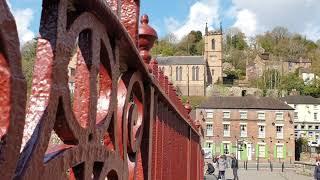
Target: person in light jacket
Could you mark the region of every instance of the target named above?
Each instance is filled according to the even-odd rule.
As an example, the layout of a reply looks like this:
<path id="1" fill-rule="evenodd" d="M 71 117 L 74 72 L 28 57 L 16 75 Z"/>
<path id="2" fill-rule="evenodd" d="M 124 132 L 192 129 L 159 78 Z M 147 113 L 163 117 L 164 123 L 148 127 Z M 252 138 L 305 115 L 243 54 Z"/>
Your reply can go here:
<path id="1" fill-rule="evenodd" d="M 226 156 L 224 155 L 222 155 L 218 160 L 217 165 L 218 163 L 218 168 L 219 172 L 218 179 L 225 180 L 225 173 L 227 166 Z"/>
<path id="2" fill-rule="evenodd" d="M 316 180 L 320 180 L 320 158 L 317 158 L 316 161 L 316 166 L 314 172 L 314 179 Z"/>

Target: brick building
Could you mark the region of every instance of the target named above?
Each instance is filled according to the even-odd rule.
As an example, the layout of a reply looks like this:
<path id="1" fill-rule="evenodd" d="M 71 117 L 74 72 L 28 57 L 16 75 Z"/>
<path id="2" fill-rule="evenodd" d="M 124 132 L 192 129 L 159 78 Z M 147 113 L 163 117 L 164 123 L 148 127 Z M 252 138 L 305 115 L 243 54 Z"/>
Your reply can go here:
<path id="1" fill-rule="evenodd" d="M 203 147 L 212 148 L 212 155 L 226 154 L 235 153 L 240 160 L 258 160 L 263 161 L 279 159 L 286 161 L 294 160 L 294 138 L 293 109 L 283 102 L 272 98 L 264 97 L 244 96 L 246 97 L 211 97 L 197 108 L 195 116 L 197 120 L 201 120 L 204 131 L 204 138 L 202 141 Z"/>

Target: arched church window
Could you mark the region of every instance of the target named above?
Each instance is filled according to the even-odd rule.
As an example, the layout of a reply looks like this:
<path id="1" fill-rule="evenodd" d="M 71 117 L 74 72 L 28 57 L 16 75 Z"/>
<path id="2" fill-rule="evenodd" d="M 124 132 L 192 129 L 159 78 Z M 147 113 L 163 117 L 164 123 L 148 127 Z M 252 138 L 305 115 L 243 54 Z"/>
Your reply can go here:
<path id="1" fill-rule="evenodd" d="M 195 69 L 196 73 L 195 72 L 196 76 L 195 78 L 198 82 L 199 78 L 199 67 L 197 65 Z"/>
<path id="2" fill-rule="evenodd" d="M 177 65 L 176 70 L 176 81 L 179 81 L 179 67 Z"/>
<path id="3" fill-rule="evenodd" d="M 192 68 L 192 79 L 193 81 L 196 80 L 196 69 L 194 65 Z"/>
<path id="4" fill-rule="evenodd" d="M 215 39 L 212 39 L 211 42 L 212 50 L 215 50 Z"/>

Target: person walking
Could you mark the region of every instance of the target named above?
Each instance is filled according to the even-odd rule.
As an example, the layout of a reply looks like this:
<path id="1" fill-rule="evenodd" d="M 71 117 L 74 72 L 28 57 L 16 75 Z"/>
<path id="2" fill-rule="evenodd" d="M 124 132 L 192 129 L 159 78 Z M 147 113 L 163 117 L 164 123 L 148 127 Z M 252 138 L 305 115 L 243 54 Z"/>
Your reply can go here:
<path id="1" fill-rule="evenodd" d="M 233 172 L 233 176 L 234 176 L 233 180 L 239 180 L 238 173 L 238 161 L 234 154 L 232 154 L 231 169 L 232 167 Z"/>
<path id="2" fill-rule="evenodd" d="M 225 173 L 227 165 L 226 158 L 225 154 L 224 156 L 223 154 L 222 156 L 220 156 L 217 163 L 218 165 L 219 174 L 218 175 L 218 180 L 221 179 L 221 180 L 225 180 Z"/>
<path id="3" fill-rule="evenodd" d="M 320 158 L 317 158 L 316 161 L 316 166 L 314 172 L 314 179 L 316 180 L 320 180 Z"/>

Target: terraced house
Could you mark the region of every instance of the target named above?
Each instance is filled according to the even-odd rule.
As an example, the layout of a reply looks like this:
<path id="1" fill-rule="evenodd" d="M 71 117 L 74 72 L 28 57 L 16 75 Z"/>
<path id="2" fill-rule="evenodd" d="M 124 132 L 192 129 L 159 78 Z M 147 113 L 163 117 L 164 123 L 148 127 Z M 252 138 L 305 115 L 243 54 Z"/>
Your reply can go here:
<path id="1" fill-rule="evenodd" d="M 212 148 L 212 155 L 228 154 L 235 153 L 240 160 L 258 160 L 262 161 L 273 160 L 278 160 L 287 161 L 294 160 L 294 139 L 293 108 L 281 101 L 272 98 L 264 97 L 244 96 L 246 97 L 211 97 L 196 109 L 196 116 L 197 120 L 201 120 L 204 131 L 204 138 L 202 141 L 203 147 Z"/>

